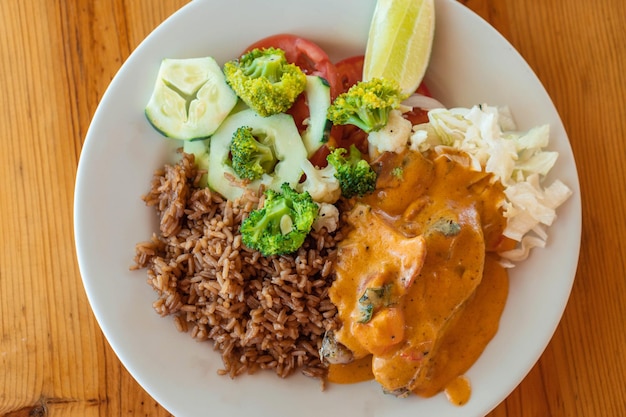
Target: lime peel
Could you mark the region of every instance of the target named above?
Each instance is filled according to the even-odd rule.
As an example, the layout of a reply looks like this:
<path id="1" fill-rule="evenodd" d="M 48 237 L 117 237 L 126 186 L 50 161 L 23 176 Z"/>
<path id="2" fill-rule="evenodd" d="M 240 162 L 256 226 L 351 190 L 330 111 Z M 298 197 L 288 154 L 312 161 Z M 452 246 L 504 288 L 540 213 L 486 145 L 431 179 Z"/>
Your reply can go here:
<path id="1" fill-rule="evenodd" d="M 363 79 L 384 78 L 395 80 L 400 86 L 404 94 L 412 94 L 420 84 L 426 72 L 430 58 L 434 36 L 435 24 L 435 11 L 434 0 L 378 0 L 374 12 L 370 27 L 363 70 Z"/>

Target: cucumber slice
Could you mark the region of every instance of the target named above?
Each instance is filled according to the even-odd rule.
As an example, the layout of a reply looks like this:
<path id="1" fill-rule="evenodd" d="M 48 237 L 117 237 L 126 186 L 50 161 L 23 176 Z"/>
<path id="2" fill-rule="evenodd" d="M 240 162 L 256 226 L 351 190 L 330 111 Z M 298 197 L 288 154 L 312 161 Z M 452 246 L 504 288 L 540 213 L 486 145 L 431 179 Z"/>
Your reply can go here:
<path id="1" fill-rule="evenodd" d="M 327 118 L 327 112 L 331 103 L 330 94 L 330 87 L 327 81 L 321 77 L 308 75 L 306 84 L 305 93 L 310 114 L 307 127 L 302 135 L 302 139 L 306 148 L 309 157 L 313 155 L 322 145 L 328 141 L 332 124 Z"/>
<path id="2" fill-rule="evenodd" d="M 292 116 L 284 113 L 263 117 L 259 115 L 252 109 L 245 109 L 228 116 L 211 138 L 209 146 L 209 165 L 208 182 L 210 187 L 229 200 L 234 200 L 242 195 L 245 187 L 252 189 L 257 189 L 263 184 L 268 188 L 279 191 L 282 184 L 286 182 L 294 189 L 299 182 L 303 172 L 301 165 L 307 158 L 307 153 Z M 234 132 L 241 126 L 247 126 L 252 128 L 254 134 L 263 133 L 267 137 L 266 142 L 273 144 L 273 149 L 278 161 L 272 173 L 263 175 L 260 179 L 247 183 L 232 183 L 228 177 L 238 179 L 237 175 L 231 165 L 230 158 L 230 145 Z"/>
<path id="3" fill-rule="evenodd" d="M 210 57 L 184 59 L 164 59 L 161 64 L 152 95 L 145 109 L 146 116 L 150 123 L 160 132 L 167 137 L 184 140 L 189 140 L 208 137 L 214 133 L 233 108 L 237 102 L 238 98 L 226 82 L 220 67 L 214 59 Z"/>
<path id="4" fill-rule="evenodd" d="M 208 186 L 208 178 L 209 156 L 209 143 L 210 139 L 203 139 L 199 140 L 188 140 L 183 142 L 183 152 L 189 154 L 193 154 L 196 165 L 198 169 L 208 171 L 201 178 L 199 184 L 200 187 L 204 187 Z"/>

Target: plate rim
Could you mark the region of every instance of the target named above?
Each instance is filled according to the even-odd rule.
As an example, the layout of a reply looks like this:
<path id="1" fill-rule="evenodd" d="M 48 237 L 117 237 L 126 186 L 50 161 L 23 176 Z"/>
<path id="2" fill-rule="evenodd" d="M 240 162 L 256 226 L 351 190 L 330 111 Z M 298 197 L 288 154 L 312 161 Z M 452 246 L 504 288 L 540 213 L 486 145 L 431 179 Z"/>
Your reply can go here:
<path id="1" fill-rule="evenodd" d="M 178 409 L 176 405 L 162 398 L 149 381 L 133 372 L 133 364 L 129 363 L 124 355 L 120 353 L 123 349 L 116 343 L 110 343 L 116 338 L 111 334 L 112 330 L 103 324 L 102 313 L 94 309 L 96 295 L 91 292 L 89 278 L 85 271 L 89 269 L 86 265 L 86 252 L 85 237 L 81 228 L 84 222 L 80 199 L 87 180 L 83 156 L 84 151 L 90 152 L 93 146 L 95 134 L 91 129 L 98 125 L 93 121 L 100 115 L 101 105 L 108 103 L 109 97 L 113 95 L 119 79 L 118 76 L 137 60 L 139 50 L 152 39 L 154 33 L 163 29 L 169 22 L 185 14 L 191 14 L 195 8 L 202 8 L 205 2 L 189 2 L 169 17 L 149 34 L 138 46 L 120 68 L 102 97 L 86 135 L 79 160 L 77 172 L 74 199 L 74 227 L 75 243 L 81 277 L 91 308 L 104 335 L 121 362 L 131 374 L 149 394 L 170 411 Z M 536 346 L 532 356 L 536 357 L 532 364 L 535 364 L 552 338 L 556 329 L 562 318 L 574 281 L 579 258 L 582 221 L 580 194 L 580 188 L 575 164 L 574 169 L 576 180 L 574 184 L 567 184 L 573 189 L 574 193 L 567 205 L 576 207 L 569 209 L 579 213 L 577 224 L 573 225 L 575 234 L 578 234 L 578 245 L 575 256 L 575 262 L 571 266 L 572 274 L 567 291 L 567 296 L 562 298 L 562 304 L 557 307 L 560 311 L 550 337 L 543 344 Z M 556 109 L 543 85 L 523 58 L 511 44 L 485 20 L 463 5 L 453 0 L 437 0 L 437 4 L 446 4 L 451 7 L 460 7 L 482 21 L 493 32 L 493 36 L 499 37 L 526 64 L 527 68 L 537 80 L 544 93 L 558 114 Z M 506 387 L 507 397 L 530 370 L 530 366 L 519 381 L 511 386 Z M 502 400 L 490 405 L 486 413 L 496 407 L 506 396 Z M 560 128 L 565 132 L 565 128 L 559 118 Z M 569 147 L 569 139 L 566 134 L 567 142 Z"/>

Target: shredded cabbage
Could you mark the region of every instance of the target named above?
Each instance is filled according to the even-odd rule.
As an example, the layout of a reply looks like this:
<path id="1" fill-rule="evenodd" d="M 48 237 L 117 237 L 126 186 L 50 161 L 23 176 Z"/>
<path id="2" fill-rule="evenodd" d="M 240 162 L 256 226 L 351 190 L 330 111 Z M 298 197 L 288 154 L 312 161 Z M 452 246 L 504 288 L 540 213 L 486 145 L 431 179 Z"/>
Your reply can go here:
<path id="1" fill-rule="evenodd" d="M 518 131 L 509 108 L 484 105 L 478 105 L 471 108 L 433 109 L 428 112 L 429 122 L 414 126 L 409 142 L 409 148 L 423 152 L 432 149 L 438 151 L 446 147 L 452 147 L 466 152 L 469 156 L 472 169 L 493 173 L 494 177 L 504 185 L 506 200 L 503 208 L 507 223 L 504 235 L 519 242 L 517 248 L 501 253 L 502 258 L 512 261 L 505 266 L 512 266 L 514 262 L 527 258 L 532 248 L 545 246 L 548 237 L 545 228 L 551 225 L 556 217 L 556 209 L 573 193 L 565 184 L 557 180 L 547 187 L 542 186 L 542 181 L 555 164 L 558 156 L 557 152 L 545 150 L 549 143 L 549 125 L 541 125 L 524 132 Z"/>

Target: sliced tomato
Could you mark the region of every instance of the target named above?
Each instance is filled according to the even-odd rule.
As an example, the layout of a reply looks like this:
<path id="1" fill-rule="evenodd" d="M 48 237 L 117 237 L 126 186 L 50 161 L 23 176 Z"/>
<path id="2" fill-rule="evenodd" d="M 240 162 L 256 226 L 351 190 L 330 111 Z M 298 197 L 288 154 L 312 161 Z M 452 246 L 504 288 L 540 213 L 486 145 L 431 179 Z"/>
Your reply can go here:
<path id="1" fill-rule="evenodd" d="M 363 155 L 364 159 L 368 157 L 368 150 L 367 133 L 357 127 L 350 125 L 334 125 L 331 129 L 330 140 L 317 150 L 309 159 L 315 166 L 322 167 L 327 166 L 327 157 L 331 150 L 337 148 L 342 148 L 349 149 L 353 143 Z"/>
<path id="2" fill-rule="evenodd" d="M 367 133 L 354 125 L 347 124 L 340 126 L 333 126 L 331 130 L 331 137 L 334 141 L 334 146 L 348 149 L 354 144 L 362 153 L 367 154 L 368 150 Z"/>
<path id="3" fill-rule="evenodd" d="M 341 86 L 341 92 L 345 92 L 353 85 L 362 80 L 363 67 L 364 63 L 364 55 L 360 55 L 347 58 L 340 61 L 335 64 L 337 70 L 339 82 Z"/>
<path id="4" fill-rule="evenodd" d="M 309 117 L 310 114 L 306 97 L 304 93 L 301 93 L 291 107 L 285 112 L 292 116 L 300 133 L 307 129 L 306 128 L 305 122 Z"/>
<path id="5" fill-rule="evenodd" d="M 367 133 L 355 126 L 349 125 L 332 125 L 329 141 L 326 143 L 310 157 L 310 161 L 316 166 L 320 167 L 324 167 L 328 164 L 326 158 L 332 149 L 339 148 L 349 149 L 353 143 L 367 159 L 368 151 Z"/>
<path id="6" fill-rule="evenodd" d="M 428 111 L 418 108 L 414 108 L 407 112 L 403 113 L 403 117 L 411 121 L 413 125 L 421 124 L 428 122 Z M 419 94 L 430 97 L 432 97 L 432 95 L 425 83 L 422 81 L 416 90 L 416 93 Z"/>
<path id="7" fill-rule="evenodd" d="M 404 118 L 409 120 L 414 125 L 420 124 L 428 122 L 428 111 L 420 108 L 412 108 L 411 110 L 402 114 Z"/>
<path id="8" fill-rule="evenodd" d="M 418 87 L 416 91 L 416 93 L 430 97 L 432 97 L 432 95 L 425 83 L 422 81 Z"/>
<path id="9" fill-rule="evenodd" d="M 282 49 L 285 53 L 286 59 L 290 62 L 299 66 L 305 74 L 322 76 L 329 83 L 331 90 L 331 95 L 333 99 L 338 95 L 340 88 L 336 67 L 331 61 L 327 54 L 321 47 L 311 40 L 292 34 L 277 34 L 259 40 L 249 46 L 244 52 L 257 48 L 264 48 L 273 47 Z"/>
<path id="10" fill-rule="evenodd" d="M 328 165 L 327 159 L 326 159 L 330 152 L 330 148 L 329 148 L 328 144 L 325 144 L 317 150 L 309 159 L 314 166 L 322 168 Z"/>

